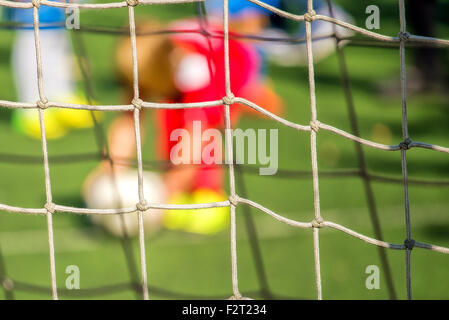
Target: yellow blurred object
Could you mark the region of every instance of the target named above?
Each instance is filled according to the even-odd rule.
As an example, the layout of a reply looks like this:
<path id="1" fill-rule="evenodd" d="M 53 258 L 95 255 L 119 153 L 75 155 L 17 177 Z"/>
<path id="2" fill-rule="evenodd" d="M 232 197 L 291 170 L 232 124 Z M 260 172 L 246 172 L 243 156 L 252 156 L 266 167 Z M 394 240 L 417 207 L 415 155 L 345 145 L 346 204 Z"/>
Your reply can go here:
<path id="1" fill-rule="evenodd" d="M 92 118 L 91 111 L 87 110 L 69 109 L 65 109 L 59 108 L 61 109 L 57 109 L 58 118 L 64 127 L 79 129 L 91 127 L 94 123 Z M 89 104 L 87 100 L 82 98 L 78 96 L 76 96 L 63 100 L 69 103 L 84 105 Z M 95 118 L 98 120 L 101 113 L 94 111 Z"/>
<path id="2" fill-rule="evenodd" d="M 93 126 L 93 121 L 91 111 L 85 110 L 58 108 L 50 108 L 45 110 L 44 115 L 46 137 L 49 139 L 55 139 L 60 138 L 66 134 L 71 129 L 79 129 L 91 127 Z M 40 128 L 39 111 L 32 109 L 18 109 L 13 111 L 12 122 L 13 127 L 18 131 L 28 136 L 39 140 L 41 136 Z M 59 101 L 77 104 L 88 104 L 86 100 L 79 97 L 74 96 Z M 95 119 L 100 121 L 101 117 L 100 112 L 94 112 Z"/>
<path id="3" fill-rule="evenodd" d="M 206 234 L 211 234 L 216 233 L 224 229 L 228 225 L 229 219 L 229 207 L 217 207 L 213 208 L 194 210 L 190 223 L 186 229 L 187 231 L 195 233 Z M 219 193 L 213 190 L 207 189 L 199 189 L 194 191 L 192 195 L 193 204 L 206 203 L 225 201 L 227 198 L 224 193 Z"/>
<path id="4" fill-rule="evenodd" d="M 33 138 L 37 139 L 41 139 L 40 123 L 39 114 L 38 110 L 28 109 L 17 109 L 19 110 L 14 110 L 12 118 L 12 124 L 14 128 L 20 132 L 25 134 Z M 67 130 L 66 129 L 59 120 L 57 110 L 53 109 L 49 109 L 44 112 L 45 129 L 46 137 L 49 139 L 56 139 L 61 137 L 65 135 Z"/>
<path id="5" fill-rule="evenodd" d="M 168 229 L 175 230 L 179 230 L 184 229 L 188 225 L 189 221 L 189 214 L 191 214 L 191 210 L 167 210 L 163 216 L 163 225 Z M 170 204 L 186 204 L 191 203 L 192 199 L 188 194 L 184 193 L 179 193 L 171 197 L 168 202 Z"/>
<path id="6" fill-rule="evenodd" d="M 165 213 L 163 219 L 163 223 L 166 228 L 171 229 L 183 230 L 188 232 L 200 234 L 213 234 L 222 230 L 228 226 L 229 220 L 229 207 L 217 207 L 215 208 L 184 210 L 170 210 Z M 226 200 L 226 196 L 224 193 L 215 191 L 210 189 L 197 189 L 189 196 L 185 194 L 176 195 L 170 203 L 173 204 L 194 204 L 218 202 Z"/>

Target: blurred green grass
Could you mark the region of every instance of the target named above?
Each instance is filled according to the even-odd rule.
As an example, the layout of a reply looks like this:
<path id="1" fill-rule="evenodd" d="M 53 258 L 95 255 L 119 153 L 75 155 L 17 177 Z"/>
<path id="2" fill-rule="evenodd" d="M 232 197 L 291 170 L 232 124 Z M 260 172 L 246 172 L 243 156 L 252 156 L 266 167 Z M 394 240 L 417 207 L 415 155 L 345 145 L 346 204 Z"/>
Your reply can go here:
<path id="1" fill-rule="evenodd" d="M 165 231 L 148 236 L 147 243 L 147 260 L 150 286 L 192 295 L 227 298 L 231 294 L 229 231 L 210 237 L 204 237 Z M 82 289 L 127 282 L 130 278 L 120 243 L 90 224 L 88 217 L 57 213 L 54 217 L 57 276 L 59 288 L 65 287 L 65 268 L 69 265 L 80 266 Z M 401 106 L 399 94 L 388 98 L 379 94 L 377 88 L 380 83 L 399 78 L 399 53 L 394 49 L 347 47 L 345 51 L 362 138 L 376 140 L 375 128 L 382 124 L 391 131 L 390 144 L 401 142 Z M 303 230 L 284 225 L 256 210 L 250 210 L 257 227 L 270 289 L 280 296 L 309 299 L 315 298 L 312 230 Z M 340 232 L 324 229 L 319 234 L 324 299 L 384 299 L 388 297 L 382 269 L 380 290 L 365 289 L 365 267 L 374 264 L 381 267 L 377 248 Z M 0 212 L 0 245 L 4 254 L 8 275 L 15 280 L 49 287 L 50 279 L 45 217 Z M 313 195 L 311 178 L 291 179 L 243 174 L 249 198 L 284 216 L 301 221 L 310 221 L 313 216 Z M 357 178 L 320 178 L 320 194 L 323 217 L 373 237 L 362 181 Z M 413 239 L 449 247 L 448 187 L 426 187 L 411 185 L 410 192 Z M 0 163 L 0 203 L 28 207 L 42 207 L 46 200 L 42 164 Z M 408 97 L 409 129 L 412 139 L 447 146 L 449 111 L 448 101 L 442 96 L 431 93 Z M 118 36 L 87 34 L 82 35 L 92 69 L 92 81 L 97 101 L 106 104 L 122 103 L 124 94 L 115 77 L 113 54 Z M 337 57 L 333 55 L 315 65 L 318 118 L 323 122 L 350 131 Z M 448 298 L 449 276 L 447 272 L 449 256 L 415 248 L 412 254 L 412 270 L 413 292 L 415 299 Z M 304 124 L 309 123 L 310 113 L 306 67 L 286 68 L 270 65 L 268 71 L 276 90 L 285 100 L 287 106 L 286 119 Z M 271 120 L 246 118 L 238 125 L 243 128 L 279 128 L 279 167 L 288 169 L 310 170 L 309 135 L 279 125 Z M 401 244 L 405 237 L 403 191 L 402 185 L 372 182 L 385 240 Z M 82 206 L 80 188 L 84 179 L 97 163 L 92 161 L 69 164 L 50 163 L 53 196 L 55 203 Z M 319 171 L 357 168 L 357 159 L 353 142 L 321 130 L 318 134 Z M 412 149 L 407 154 L 410 178 L 449 179 L 449 163 L 447 155 L 425 150 Z M 258 291 L 259 286 L 241 208 L 237 209 L 239 283 L 242 294 Z M 0 112 L 0 152 L 41 156 L 41 143 L 18 134 L 10 127 L 10 111 L 2 108 Z M 97 151 L 93 130 L 71 131 L 64 139 L 49 141 L 48 148 L 50 156 Z M 14 32 L 0 30 L 0 99 L 16 101 L 9 59 Z M 400 154 L 364 148 L 369 169 L 377 173 L 401 177 Z M 135 11 L 139 20 L 151 17 L 168 20 L 194 14 L 193 6 L 189 5 L 139 6 Z M 82 12 L 80 24 L 124 26 L 127 20 L 127 9 Z M 381 9 L 381 34 L 396 35 L 398 29 L 397 6 L 389 1 L 375 1 Z M 390 251 L 388 253 L 399 298 L 405 298 L 404 252 Z M 339 1 L 354 16 L 358 26 L 364 26 L 365 7 L 373 2 L 364 0 L 359 2 Z M 154 159 L 153 126 L 149 126 L 143 152 L 144 160 Z M 15 297 L 21 299 L 49 299 L 49 293 L 29 293 L 16 290 Z M 136 295 L 130 290 L 123 293 L 95 296 L 95 298 L 133 299 Z M 445 23 L 438 23 L 439 37 L 449 38 L 449 28 Z M 138 244 L 134 240 L 133 245 L 136 263 L 138 259 Z M 171 298 L 159 292 L 151 298 Z M 147 122 L 154 121 L 152 113 L 146 112 Z M 115 114 L 108 113 L 105 122 L 106 126 Z M 412 50 L 408 50 L 409 65 L 413 64 L 411 57 Z M 0 299 L 5 296 L 0 289 Z"/>

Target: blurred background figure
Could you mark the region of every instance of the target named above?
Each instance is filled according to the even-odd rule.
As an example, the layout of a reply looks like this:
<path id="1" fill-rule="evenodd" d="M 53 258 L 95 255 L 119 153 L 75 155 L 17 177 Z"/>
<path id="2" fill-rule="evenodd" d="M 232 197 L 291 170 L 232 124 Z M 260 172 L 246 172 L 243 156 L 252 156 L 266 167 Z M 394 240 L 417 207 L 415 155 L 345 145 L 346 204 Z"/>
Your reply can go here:
<path id="1" fill-rule="evenodd" d="M 229 2 L 229 10 L 236 33 L 246 35 L 257 35 L 265 37 L 290 39 L 303 39 L 297 45 L 289 41 L 282 42 L 276 41 L 257 42 L 256 46 L 260 49 L 264 56 L 275 63 L 282 66 L 307 65 L 307 53 L 305 41 L 305 24 L 285 19 L 257 5 L 245 0 L 237 0 Z M 341 39 L 353 35 L 351 30 L 323 21 L 315 21 L 312 25 L 312 30 L 314 61 L 317 62 L 331 54 L 335 49 L 335 40 L 331 37 L 335 32 Z M 327 1 L 314 0 L 314 9 L 317 14 L 331 16 L 349 23 L 353 23 L 353 17 L 339 6 L 332 2 L 332 15 L 331 15 Z M 307 0 L 271 0 L 264 3 L 291 13 L 300 15 L 307 12 Z M 207 15 L 212 21 L 221 22 L 222 18 L 222 0 L 206 0 L 205 3 Z"/>
<path id="2" fill-rule="evenodd" d="M 225 96 L 224 45 L 222 37 L 207 37 L 199 33 L 176 33 L 170 36 L 163 35 L 147 37 L 139 37 L 137 41 L 140 95 L 142 99 L 184 103 L 220 100 Z M 192 149 L 186 165 L 174 165 L 164 174 L 167 202 L 173 204 L 193 204 L 223 201 L 227 199 L 224 187 L 224 172 L 221 164 L 206 163 L 203 158 L 198 159 L 196 155 L 202 155 L 206 145 L 214 145 L 212 153 L 220 151 L 220 158 L 224 155 L 223 140 L 210 137 L 210 141 L 198 141 L 200 150 Z M 262 73 L 262 62 L 259 54 L 252 44 L 246 43 L 231 39 L 229 43 L 230 67 L 232 90 L 236 96 L 243 97 L 276 114 L 281 113 L 282 103 L 280 97 L 275 93 Z M 169 110 L 157 110 L 158 142 L 158 154 L 163 161 L 170 163 L 172 151 L 179 142 L 179 137 L 173 138 L 173 133 L 180 129 L 186 130 L 192 139 L 201 138 L 206 130 L 214 128 L 223 129 L 224 125 L 223 107 L 217 107 Z M 216 233 L 228 225 L 229 208 L 212 208 L 202 210 L 168 211 L 163 215 L 162 224 L 167 228 L 202 234 Z M 135 153 L 135 143 L 132 113 L 119 116 L 111 126 L 109 133 L 110 148 L 112 157 L 129 158 Z M 127 103 L 132 100 L 132 65 L 130 40 L 126 39 L 119 45 L 117 53 L 118 68 L 124 83 L 130 94 L 127 98 Z M 191 19 L 176 22 L 169 26 L 168 30 L 200 30 L 199 20 Z M 84 190 L 88 190 L 90 181 L 94 181 L 109 171 L 109 164 L 104 163 L 89 177 Z M 234 125 L 243 112 L 249 109 L 234 104 L 231 109 L 232 122 Z M 162 26 L 153 21 L 140 26 L 139 31 L 161 30 Z M 207 28 L 215 34 L 222 34 L 222 24 L 215 25 L 212 21 Z M 195 125 L 199 125 L 199 135 L 194 135 Z M 231 31 L 235 30 L 234 20 L 232 16 Z M 251 17 L 256 21 L 260 18 L 257 14 Z M 192 147 L 197 142 L 191 141 Z M 106 219 L 116 219 L 114 216 Z"/>
<path id="3" fill-rule="evenodd" d="M 414 56 L 415 69 L 410 70 L 409 87 L 413 92 L 436 91 L 445 92 L 447 85 L 442 66 L 442 59 L 441 52 L 436 48 L 430 47 L 420 47 L 413 50 Z M 410 31 L 417 35 L 431 37 L 436 37 L 437 5 L 437 0 L 431 0 L 423 1 L 417 0 L 407 0 L 407 9 L 409 17 L 408 23 L 410 27 Z"/>
<path id="4" fill-rule="evenodd" d="M 421 44 L 419 46 L 413 47 L 409 50 L 410 55 L 413 59 L 412 63 L 407 69 L 407 92 L 410 94 L 433 93 L 437 92 L 447 95 L 447 75 L 444 58 L 445 52 L 438 48 Z M 438 5 L 443 3 L 435 0 L 422 1 L 418 0 L 407 0 L 406 6 L 407 22 L 407 28 L 410 33 L 421 36 L 432 37 L 437 37 L 437 23 Z M 392 79 L 379 83 L 379 88 L 382 94 L 393 96 L 401 93 L 401 85 L 397 76 Z M 446 8 L 442 7 L 443 11 Z"/>
<path id="5" fill-rule="evenodd" d="M 222 33 L 222 0 L 206 0 L 200 19 L 179 20 L 167 27 L 172 31 L 207 30 L 214 38 L 193 32 L 174 33 L 170 36 L 155 35 L 138 38 L 139 90 L 142 99 L 187 103 L 219 100 L 225 96 L 224 49 Z M 231 37 L 230 44 L 230 68 L 232 91 L 237 96 L 245 98 L 278 115 L 282 112 L 282 101 L 270 86 L 270 80 L 265 76 L 266 61 L 271 60 L 282 65 L 299 65 L 307 63 L 305 42 L 299 44 L 246 41 Z M 222 201 L 228 199 L 224 190 L 224 174 L 222 166 L 205 162 L 194 158 L 194 154 L 202 154 L 206 145 L 210 145 L 211 141 L 200 141 L 200 153 L 192 149 L 188 165 L 174 165 L 164 174 L 164 199 L 173 204 L 196 204 Z M 200 123 L 201 136 L 207 130 L 213 128 L 223 129 L 224 120 L 222 107 L 169 110 L 157 110 L 158 134 L 158 155 L 163 161 L 170 162 L 171 153 L 179 142 L 179 137 L 173 139 L 172 134 L 179 129 L 184 129 L 193 137 L 194 123 Z M 272 24 L 270 11 L 245 0 L 236 0 L 229 3 L 229 23 L 230 33 L 248 35 L 305 37 L 304 24 L 299 24 L 291 30 L 285 26 Z M 213 208 L 204 210 L 166 211 L 160 222 L 167 228 L 203 234 L 218 232 L 228 224 L 228 208 Z M 132 113 L 117 118 L 110 127 L 109 140 L 112 157 L 129 158 L 135 154 L 135 144 Z M 335 32 L 330 23 L 316 21 L 314 25 L 313 37 L 320 38 L 313 42 L 316 60 L 324 58 L 334 50 L 335 40 L 327 37 Z M 126 104 L 133 99 L 131 45 L 127 38 L 119 46 L 117 53 L 118 68 L 128 92 Z M 83 193 L 86 200 L 95 182 L 111 172 L 110 165 L 105 162 L 88 177 Z M 302 14 L 307 11 L 307 1 L 294 2 L 277 0 L 268 0 L 267 4 Z M 141 24 L 138 30 L 145 32 L 164 30 L 164 26 L 154 21 Z M 251 110 L 235 104 L 231 109 L 232 124 L 236 123 L 244 111 Z M 352 18 L 336 5 L 332 13 L 338 18 L 349 22 Z M 100 217 L 106 227 L 120 224 L 119 217 Z M 328 14 L 328 5 L 316 0 L 317 14 Z M 127 221 L 129 232 L 137 231 L 137 220 L 131 216 Z M 342 28 L 336 28 L 341 36 L 350 34 Z M 154 229 L 155 220 L 150 220 L 147 229 Z M 221 150 L 223 141 L 212 141 Z M 138 199 L 134 196 L 128 203 L 137 203 Z"/>
<path id="6" fill-rule="evenodd" d="M 84 104 L 85 100 L 76 94 L 76 85 L 74 73 L 73 55 L 69 33 L 65 27 L 65 9 L 42 5 L 39 9 L 39 20 L 40 30 L 39 34 L 44 82 L 44 92 L 47 99 L 52 101 Z M 39 100 L 35 45 L 33 23 L 33 9 L 20 9 L 8 8 L 6 15 L 7 19 L 12 22 L 17 30 L 11 58 L 15 83 L 19 102 L 34 103 Z M 45 111 L 46 132 L 47 138 L 60 138 L 71 128 L 84 128 L 92 125 L 91 116 L 88 111 L 49 109 Z M 15 109 L 12 118 L 14 128 L 20 132 L 34 138 L 40 139 L 40 128 L 38 114 L 36 110 Z"/>

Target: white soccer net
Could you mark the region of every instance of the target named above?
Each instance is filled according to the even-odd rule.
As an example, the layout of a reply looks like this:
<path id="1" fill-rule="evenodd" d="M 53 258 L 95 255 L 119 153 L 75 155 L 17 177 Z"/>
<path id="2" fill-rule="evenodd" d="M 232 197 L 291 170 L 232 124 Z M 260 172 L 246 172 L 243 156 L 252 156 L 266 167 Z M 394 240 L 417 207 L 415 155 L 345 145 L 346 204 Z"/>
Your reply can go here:
<path id="1" fill-rule="evenodd" d="M 449 248 L 415 241 L 411 235 L 410 204 L 408 189 L 409 181 L 407 171 L 407 150 L 414 148 L 423 148 L 440 152 L 449 153 L 449 148 L 427 143 L 412 141 L 409 136 L 407 121 L 407 110 L 405 48 L 407 42 L 424 43 L 430 45 L 449 47 L 449 40 L 418 36 L 408 33 L 406 27 L 404 0 L 399 0 L 400 29 L 397 37 L 387 36 L 367 30 L 329 16 L 315 14 L 312 0 L 308 0 L 308 11 L 302 15 L 293 14 L 279 9 L 257 0 L 247 0 L 289 20 L 305 21 L 311 117 L 309 124 L 298 124 L 273 114 L 250 101 L 233 95 L 230 84 L 228 0 L 223 0 L 224 15 L 223 20 L 225 55 L 225 74 L 226 96 L 219 100 L 199 103 L 160 103 L 141 101 L 139 94 L 139 87 L 134 6 L 141 5 L 197 2 L 193 0 L 130 0 L 113 3 L 92 4 L 88 3 L 66 3 L 43 0 L 33 0 L 27 3 L 0 0 L 0 6 L 25 9 L 32 8 L 37 62 L 37 81 L 40 100 L 35 103 L 26 103 L 0 100 L 0 107 L 35 109 L 39 111 L 46 194 L 46 203 L 43 208 L 23 208 L 0 203 L 0 210 L 26 214 L 45 214 L 47 218 L 52 295 L 54 299 L 58 299 L 58 290 L 56 284 L 55 258 L 52 217 L 55 212 L 63 212 L 76 214 L 99 215 L 138 213 L 142 291 L 144 299 L 149 299 L 148 289 L 143 220 L 143 214 L 150 209 L 163 209 L 170 210 L 230 207 L 230 243 L 232 267 L 232 279 L 233 299 L 245 298 L 239 291 L 237 261 L 236 234 L 236 207 L 245 204 L 255 208 L 282 222 L 295 227 L 313 229 L 314 257 L 317 299 L 322 299 L 319 245 L 319 229 L 328 227 L 338 230 L 373 245 L 394 250 L 404 250 L 406 255 L 406 281 L 407 297 L 411 299 L 410 255 L 414 247 L 449 254 Z M 232 162 L 228 165 L 229 177 L 229 197 L 227 201 L 189 205 L 176 205 L 149 203 L 145 200 L 143 190 L 143 169 L 140 127 L 140 111 L 144 108 L 158 108 L 173 109 L 224 106 L 226 136 L 225 146 L 228 159 L 233 159 L 233 145 L 231 133 L 230 109 L 235 102 L 255 110 L 292 129 L 310 133 L 311 159 L 314 196 L 314 216 L 311 222 L 302 222 L 289 219 L 274 212 L 260 204 L 240 196 L 236 193 L 235 180 L 235 168 Z M 402 97 L 402 129 L 403 141 L 396 145 L 387 145 L 370 141 L 319 121 L 317 117 L 317 111 L 311 29 L 316 20 L 326 21 L 335 25 L 352 30 L 365 36 L 380 41 L 399 44 Z M 63 8 L 107 9 L 128 7 L 130 36 L 132 47 L 134 99 L 128 105 L 85 105 L 48 101 L 45 94 L 39 35 L 39 6 L 49 6 Z M 44 116 L 46 108 L 62 108 L 104 111 L 133 111 L 137 158 L 139 202 L 133 207 L 114 209 L 92 209 L 71 207 L 53 203 L 48 158 Z M 403 244 L 395 244 L 366 236 L 337 223 L 325 220 L 321 215 L 316 138 L 319 129 L 328 131 L 371 148 L 401 153 L 404 195 L 406 239 Z"/>

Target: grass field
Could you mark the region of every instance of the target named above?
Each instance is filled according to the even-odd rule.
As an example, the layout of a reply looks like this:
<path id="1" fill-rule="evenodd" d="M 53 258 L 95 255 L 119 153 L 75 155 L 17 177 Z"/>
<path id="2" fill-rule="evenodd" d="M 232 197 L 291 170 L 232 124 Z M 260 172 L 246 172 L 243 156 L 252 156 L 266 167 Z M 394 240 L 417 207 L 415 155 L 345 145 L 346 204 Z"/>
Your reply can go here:
<path id="1" fill-rule="evenodd" d="M 172 291 L 188 297 L 228 298 L 232 293 L 229 230 L 209 237 L 166 231 L 148 235 L 146 244 L 150 294 L 154 299 L 173 298 Z M 362 138 L 395 145 L 401 141 L 401 107 L 400 94 L 386 97 L 378 92 L 379 85 L 399 78 L 399 51 L 395 49 L 350 46 L 345 51 Z M 77 265 L 81 270 L 81 289 L 129 282 L 130 276 L 120 242 L 91 224 L 88 217 L 57 213 L 54 217 L 57 279 L 59 288 L 65 288 L 65 270 L 68 265 Z M 270 290 L 279 297 L 299 299 L 312 299 L 316 297 L 313 255 L 312 231 L 287 226 L 252 208 L 251 215 L 255 221 Z M 324 299 L 387 299 L 388 294 L 377 248 L 337 231 L 323 228 L 320 232 L 321 273 Z M 21 283 L 50 287 L 48 247 L 45 216 L 31 216 L 0 212 L 0 245 L 9 277 L 18 282 L 15 299 L 49 299 L 50 291 L 26 290 Z M 300 221 L 310 221 L 313 217 L 313 194 L 311 178 L 288 179 L 277 176 L 260 176 L 245 172 L 243 176 L 249 198 L 282 215 Z M 321 177 L 320 182 L 322 217 L 368 235 L 374 237 L 362 181 L 356 177 Z M 413 238 L 423 242 L 449 247 L 449 187 L 410 185 L 411 217 Z M 45 190 L 42 164 L 0 160 L 0 203 L 25 207 L 42 207 L 45 202 Z M 449 102 L 446 96 L 430 93 L 408 96 L 409 128 L 411 139 L 445 146 L 449 146 Z M 101 104 L 122 104 L 124 94 L 115 76 L 113 55 L 118 36 L 82 33 L 92 71 L 92 81 L 97 102 Z M 347 131 L 351 131 L 337 56 L 332 55 L 317 64 L 315 69 L 318 117 L 321 121 Z M 414 299 L 449 298 L 449 256 L 416 248 L 412 253 L 412 282 Z M 285 118 L 306 125 L 310 118 L 307 72 L 305 67 L 284 68 L 270 64 L 268 71 L 276 90 L 285 100 L 287 107 Z M 246 118 L 238 125 L 243 128 L 279 128 L 279 166 L 284 169 L 310 170 L 310 136 L 265 119 Z M 373 181 L 373 187 L 385 240 L 394 243 L 403 243 L 405 236 L 403 185 Z M 50 162 L 54 203 L 76 206 L 84 206 L 79 190 L 86 176 L 99 162 L 93 160 L 66 164 Z M 318 134 L 318 158 L 320 171 L 357 168 L 357 158 L 353 142 L 322 130 Z M 255 293 L 260 289 L 242 209 L 240 205 L 237 210 L 239 291 L 254 298 L 261 297 Z M 413 178 L 449 180 L 449 158 L 446 154 L 416 148 L 407 152 L 409 175 Z M 10 126 L 11 111 L 0 107 L 0 154 L 17 154 L 25 156 L 41 156 L 41 143 L 19 134 Z M 94 130 L 72 131 L 62 139 L 48 141 L 49 156 L 97 152 Z M 9 60 L 14 34 L 12 30 L 0 30 L 0 99 L 17 101 Z M 401 177 L 400 153 L 381 151 L 364 147 L 369 169 L 375 173 Z M 167 20 L 194 14 L 192 5 L 139 6 L 135 11 L 139 20 L 151 17 Z M 127 9 L 115 9 L 104 11 L 82 11 L 80 24 L 126 26 Z M 381 34 L 396 35 L 399 29 L 398 10 L 395 1 L 376 1 L 381 10 Z M 405 298 L 405 252 L 389 250 L 388 254 L 398 297 Z M 338 2 L 355 16 L 357 25 L 364 26 L 365 8 L 374 2 L 365 0 L 356 2 L 347 0 Z M 381 286 L 379 290 L 367 290 L 365 286 L 365 267 L 377 264 L 381 269 Z M 144 161 L 154 160 L 154 131 L 150 124 L 143 152 Z M 137 297 L 131 289 L 120 292 L 84 296 L 88 298 L 133 299 Z M 449 40 L 449 25 L 442 20 L 438 24 L 438 36 Z M 75 291 L 61 293 L 61 298 L 81 298 Z M 133 240 L 134 259 L 138 265 L 138 242 Z M 104 121 L 105 127 L 115 115 L 109 112 Z M 409 67 L 413 64 L 411 48 L 407 51 Z M 146 121 L 154 121 L 152 113 L 146 112 Z M 5 298 L 4 292 L 0 289 L 0 298 Z"/>

